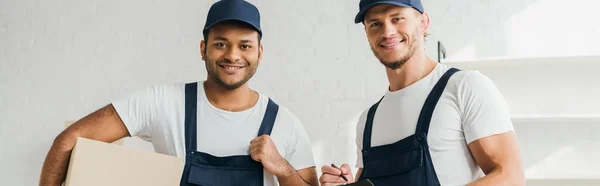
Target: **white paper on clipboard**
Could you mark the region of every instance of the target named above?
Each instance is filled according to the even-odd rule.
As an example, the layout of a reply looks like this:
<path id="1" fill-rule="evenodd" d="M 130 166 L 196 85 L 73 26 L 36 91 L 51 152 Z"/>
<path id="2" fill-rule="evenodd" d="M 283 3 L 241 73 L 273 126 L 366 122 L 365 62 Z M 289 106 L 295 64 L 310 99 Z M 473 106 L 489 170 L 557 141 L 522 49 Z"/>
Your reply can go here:
<path id="1" fill-rule="evenodd" d="M 361 180 L 354 183 L 344 185 L 347 186 L 374 186 L 374 184 L 368 179 L 364 180 Z"/>

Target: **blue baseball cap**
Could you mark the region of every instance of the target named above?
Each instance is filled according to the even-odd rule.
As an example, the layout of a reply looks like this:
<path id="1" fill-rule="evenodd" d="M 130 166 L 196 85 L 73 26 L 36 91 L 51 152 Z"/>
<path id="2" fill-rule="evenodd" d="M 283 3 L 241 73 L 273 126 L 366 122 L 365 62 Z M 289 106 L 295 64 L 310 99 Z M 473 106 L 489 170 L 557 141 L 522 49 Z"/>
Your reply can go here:
<path id="1" fill-rule="evenodd" d="M 262 35 L 262 31 L 260 25 L 260 14 L 258 10 L 255 6 L 250 3 L 243 0 L 222 0 L 215 3 L 210 7 L 207 18 L 204 28 L 204 32 L 207 32 L 209 28 L 213 26 L 218 23 L 225 21 L 240 21 L 246 23 L 250 25 L 257 30 L 260 35 Z"/>
<path id="2" fill-rule="evenodd" d="M 356 16 L 354 22 L 356 23 L 360 23 L 364 21 L 364 17 L 367 12 L 373 7 L 380 4 L 390 4 L 398 6 L 406 7 L 410 7 L 415 9 L 421 13 L 425 12 L 424 11 L 422 4 L 420 0 L 360 0 L 359 7 L 359 12 Z"/>

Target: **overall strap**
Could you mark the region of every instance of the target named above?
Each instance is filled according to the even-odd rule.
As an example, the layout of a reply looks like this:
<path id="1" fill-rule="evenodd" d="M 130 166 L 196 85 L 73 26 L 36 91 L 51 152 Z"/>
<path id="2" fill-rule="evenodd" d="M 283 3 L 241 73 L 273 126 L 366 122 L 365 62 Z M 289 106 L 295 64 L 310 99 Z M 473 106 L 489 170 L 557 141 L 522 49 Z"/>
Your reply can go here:
<path id="1" fill-rule="evenodd" d="M 258 134 L 258 136 L 260 136 L 264 134 L 270 135 L 278 112 L 279 106 L 269 98 L 269 99 L 266 111 L 261 124 Z"/>
<path id="2" fill-rule="evenodd" d="M 444 74 L 435 85 L 432 90 L 429 94 L 424 104 L 420 113 L 419 118 L 417 124 L 416 131 L 416 135 L 423 134 L 427 135 L 429 129 L 431 118 L 433 114 L 435 108 L 451 76 L 455 73 L 460 69 L 452 68 L 447 71 Z"/>
<path id="3" fill-rule="evenodd" d="M 186 153 L 195 152 L 197 147 L 197 139 L 196 135 L 197 131 L 197 98 L 198 82 L 190 83 L 185 85 L 185 135 Z"/>
<path id="4" fill-rule="evenodd" d="M 371 107 L 368 112 L 367 118 L 363 134 L 363 149 L 370 148 L 371 146 L 371 142 L 372 128 L 374 116 L 379 105 L 383 98 L 383 96 L 378 102 L 371 106 Z"/>

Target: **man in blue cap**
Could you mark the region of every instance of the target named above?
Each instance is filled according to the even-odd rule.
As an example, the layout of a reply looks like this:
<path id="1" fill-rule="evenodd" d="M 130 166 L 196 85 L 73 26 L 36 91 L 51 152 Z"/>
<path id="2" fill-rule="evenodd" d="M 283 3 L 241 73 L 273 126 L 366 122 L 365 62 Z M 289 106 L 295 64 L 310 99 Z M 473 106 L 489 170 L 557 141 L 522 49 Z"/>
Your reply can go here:
<path id="1" fill-rule="evenodd" d="M 254 75 L 263 55 L 263 47 L 260 41 L 262 36 L 259 11 L 254 5 L 242 0 L 223 0 L 211 5 L 203 33 L 205 38 L 200 44 L 200 52 L 205 63 L 208 76 L 207 81 L 154 86 L 136 93 L 124 99 L 118 100 L 76 122 L 60 134 L 55 140 L 46 158 L 41 175 L 40 186 L 59 186 L 64 180 L 70 152 L 74 145 L 77 136 L 107 142 L 112 142 L 127 136 L 138 136 L 152 143 L 156 152 L 185 158 L 185 164 L 180 185 L 184 186 L 209 185 L 318 185 L 313 155 L 309 138 L 299 119 L 288 110 L 279 106 L 267 96 L 249 88 L 247 81 Z"/>
<path id="2" fill-rule="evenodd" d="M 507 104 L 491 80 L 477 71 L 463 71 L 435 62 L 426 55 L 424 45 L 429 22 L 429 17 L 419 0 L 360 0 L 359 11 L 353 22 L 363 24 L 372 52 L 385 67 L 389 83 L 389 88 L 381 100 L 365 111 L 360 117 L 356 132 L 357 158 L 357 169 L 356 180 L 369 180 L 375 185 L 409 185 L 413 186 L 448 185 L 524 185 L 524 176 L 518 142 L 509 115 Z M 344 164 L 339 168 L 323 165 L 320 179 L 321 185 L 337 185 L 355 181 L 348 165 Z"/>

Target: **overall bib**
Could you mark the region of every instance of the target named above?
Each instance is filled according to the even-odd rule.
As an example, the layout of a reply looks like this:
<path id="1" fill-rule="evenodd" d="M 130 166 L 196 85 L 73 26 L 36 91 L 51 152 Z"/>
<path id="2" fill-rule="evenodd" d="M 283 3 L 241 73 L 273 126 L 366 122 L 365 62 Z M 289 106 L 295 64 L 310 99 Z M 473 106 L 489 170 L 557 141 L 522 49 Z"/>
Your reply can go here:
<path id="1" fill-rule="evenodd" d="M 415 134 L 393 143 L 375 147 L 371 147 L 371 140 L 373 120 L 377 108 L 381 100 L 375 104 L 369 109 L 365 126 L 363 138 L 363 147 L 362 154 L 364 167 L 358 180 L 368 179 L 375 185 L 399 185 L 422 186 L 436 186 L 440 185 L 432 161 L 427 141 L 427 135 L 432 115 L 437 103 L 443 92 L 449 79 L 459 69 L 451 68 L 441 77 L 427 97 L 419 116 Z"/>
<path id="2" fill-rule="evenodd" d="M 185 127 L 186 159 L 185 165 L 180 185 L 183 186 L 235 186 L 239 185 L 250 186 L 263 186 L 263 167 L 261 163 L 253 160 L 250 155 L 239 155 L 223 157 L 218 157 L 205 153 L 197 151 L 197 89 L 198 83 L 188 83 L 185 87 Z M 258 132 L 258 136 L 265 134 L 270 135 L 278 112 L 278 105 L 270 99 L 262 122 Z"/>

